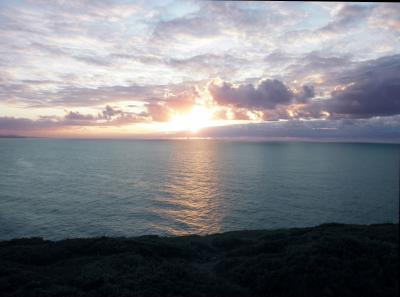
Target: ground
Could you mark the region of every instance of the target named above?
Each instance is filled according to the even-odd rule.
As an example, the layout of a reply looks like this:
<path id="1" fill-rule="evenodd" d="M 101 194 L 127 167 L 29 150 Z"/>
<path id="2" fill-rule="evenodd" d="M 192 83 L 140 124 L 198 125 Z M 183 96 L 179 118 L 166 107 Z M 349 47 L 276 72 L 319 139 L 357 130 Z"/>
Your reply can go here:
<path id="1" fill-rule="evenodd" d="M 399 296 L 398 275 L 399 243 L 398 224 L 364 225 L 325 224 L 317 227 L 274 230 L 240 231 L 204 236 L 167 237 L 149 236 L 130 238 L 106 238 L 69 239 L 52 242 L 40 238 L 20 239 L 0 242 L 0 296 L 91 296 L 95 297 L 130 296 L 179 296 L 184 297 L 211 296 L 342 296 Z"/>

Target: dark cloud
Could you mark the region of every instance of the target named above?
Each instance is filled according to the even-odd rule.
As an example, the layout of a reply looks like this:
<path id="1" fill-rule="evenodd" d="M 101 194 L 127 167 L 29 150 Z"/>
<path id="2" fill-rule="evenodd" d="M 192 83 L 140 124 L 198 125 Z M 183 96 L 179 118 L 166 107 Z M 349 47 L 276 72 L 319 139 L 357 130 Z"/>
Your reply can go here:
<path id="1" fill-rule="evenodd" d="M 329 121 L 321 120 L 306 121 L 300 120 L 283 121 L 254 124 L 247 124 L 207 128 L 200 132 L 199 136 L 205 137 L 228 138 L 256 138 L 299 139 L 341 139 L 354 141 L 361 140 L 393 141 L 400 142 L 400 119 L 398 115 L 392 117 L 368 119 L 334 120 Z M 185 136 L 182 132 L 179 136 Z"/>
<path id="2" fill-rule="evenodd" d="M 280 104 L 288 104 L 291 100 L 292 94 L 284 84 L 277 80 L 264 80 L 260 85 L 256 86 L 249 84 L 236 87 L 227 82 L 223 82 L 221 86 L 213 84 L 209 85 L 209 90 L 216 102 L 221 105 L 232 105 L 238 107 L 253 109 L 265 109 L 263 108 L 271 109 Z"/>
<path id="3" fill-rule="evenodd" d="M 233 112 L 239 108 L 243 109 L 263 111 L 263 119 L 267 121 L 305 119 L 318 119 L 322 118 L 336 119 L 369 118 L 383 116 L 391 116 L 400 114 L 400 54 L 351 64 L 347 71 L 330 72 L 329 83 L 335 89 L 328 94 L 329 98 L 315 98 L 316 91 L 313 85 L 304 85 L 296 89 L 290 88 L 278 80 L 263 80 L 259 85 L 247 84 L 236 85 L 226 82 L 210 84 L 209 90 L 215 101 L 221 106 L 229 106 L 233 108 Z M 333 58 L 321 59 L 319 55 L 307 55 L 308 62 L 314 61 L 314 66 L 319 64 L 322 68 L 336 62 L 344 63 L 345 59 Z"/>
<path id="4" fill-rule="evenodd" d="M 33 120 L 24 118 L 6 117 L 0 117 L 0 131 L 9 132 L 29 131 L 33 130 L 53 128 L 55 123 L 53 121 L 49 120 L 40 119 L 38 120 Z"/>
<path id="5" fill-rule="evenodd" d="M 263 113 L 263 120 L 266 121 L 272 121 L 287 120 L 291 118 L 286 108 L 281 106 L 282 107 L 276 107 L 275 109 L 271 110 L 264 110 Z"/>
<path id="6" fill-rule="evenodd" d="M 332 97 L 325 105 L 327 111 L 331 113 L 336 117 L 347 117 L 366 118 L 374 116 L 385 116 L 399 114 L 400 112 L 400 79 L 389 79 L 391 80 L 379 81 L 373 80 L 375 81 L 357 83 L 342 91 L 336 91 L 332 93 Z"/>
<path id="7" fill-rule="evenodd" d="M 335 90 L 331 94 L 331 98 L 327 100 L 316 102 L 307 107 L 308 110 L 314 110 L 318 109 L 326 111 L 330 113 L 332 118 L 368 118 L 376 116 L 387 116 L 400 114 L 400 55 L 386 57 L 371 61 L 368 61 L 362 64 L 355 70 L 337 78 L 338 81 L 343 84 L 342 89 Z"/>
<path id="8" fill-rule="evenodd" d="M 354 67 L 347 71 L 345 71 L 336 74 L 334 78 L 337 83 L 349 83 L 357 81 L 370 81 L 374 79 L 381 80 L 399 77 L 400 55 L 393 55 L 391 56 L 387 56 L 376 59 L 368 60 L 355 64 Z"/>
<path id="9" fill-rule="evenodd" d="M 315 95 L 315 91 L 313 86 L 305 85 L 303 85 L 301 90 L 297 93 L 295 94 L 295 98 L 296 102 L 301 103 L 305 103 L 309 101 L 309 99 L 313 98 Z"/>
<path id="10" fill-rule="evenodd" d="M 103 111 L 102 112 L 102 117 L 108 120 L 112 118 L 114 116 L 125 115 L 125 114 L 122 110 L 116 109 L 108 105 L 107 105 Z"/>
<path id="11" fill-rule="evenodd" d="M 142 114 L 124 111 L 120 109 L 111 106 L 107 105 L 98 115 L 87 114 L 83 114 L 79 112 L 70 111 L 61 119 L 57 118 L 55 119 L 67 125 L 69 124 L 76 125 L 89 125 L 87 126 L 96 125 L 111 125 L 109 126 L 121 125 L 121 123 L 127 124 L 132 123 L 146 121 L 147 119 L 147 114 L 142 113 Z"/>
<path id="12" fill-rule="evenodd" d="M 122 110 L 118 108 L 113 107 L 107 104 L 103 111 L 97 115 L 94 119 L 102 125 L 111 126 L 120 126 L 134 123 L 145 122 L 149 120 L 147 113 L 141 112 L 143 113 L 130 112 Z"/>
<path id="13" fill-rule="evenodd" d="M 72 121 L 77 121 L 75 120 L 82 121 L 90 121 L 95 119 L 96 118 L 92 115 L 80 114 L 82 113 L 70 111 L 65 116 L 65 120 Z"/>
<path id="14" fill-rule="evenodd" d="M 301 102 L 305 102 L 314 96 L 314 88 L 311 86 L 303 86 L 301 91 L 297 94 L 293 93 L 285 84 L 278 80 L 271 80 L 269 79 L 261 81 L 258 85 L 247 84 L 236 86 L 224 81 L 220 86 L 213 83 L 209 85 L 209 90 L 215 101 L 220 105 L 229 105 L 252 110 L 273 109 L 279 105 L 288 105 L 291 103 L 296 101 Z"/>
<path id="15" fill-rule="evenodd" d="M 80 126 L 85 127 L 96 126 L 100 127 L 111 126 L 115 127 L 136 123 L 149 121 L 149 117 L 147 113 L 138 113 L 123 111 L 107 105 L 101 112 L 96 115 L 88 114 L 84 114 L 74 111 L 69 111 L 63 117 L 53 116 L 42 116 L 36 120 L 23 118 L 7 117 L 0 117 L 0 133 L 14 133 L 28 131 L 40 131 L 55 130 L 67 127 L 75 127 Z"/>
<path id="16" fill-rule="evenodd" d="M 243 138 L 248 139 L 255 138 L 278 139 L 276 140 L 293 139 L 330 140 L 369 141 L 373 140 L 380 141 L 385 141 L 400 142 L 400 115 L 395 116 L 366 119 L 346 119 L 325 121 L 321 120 L 306 121 L 298 120 L 284 121 L 253 124 L 235 125 L 219 127 L 210 127 L 202 130 L 195 136 L 204 137 L 229 138 Z M 69 126 L 79 126 L 67 121 L 44 118 L 37 120 L 9 117 L 0 117 L 0 134 L 17 134 L 21 135 L 28 134 L 35 131 L 52 131 Z M 193 135 L 186 132 L 180 132 L 169 136 L 182 137 L 192 137 Z"/>

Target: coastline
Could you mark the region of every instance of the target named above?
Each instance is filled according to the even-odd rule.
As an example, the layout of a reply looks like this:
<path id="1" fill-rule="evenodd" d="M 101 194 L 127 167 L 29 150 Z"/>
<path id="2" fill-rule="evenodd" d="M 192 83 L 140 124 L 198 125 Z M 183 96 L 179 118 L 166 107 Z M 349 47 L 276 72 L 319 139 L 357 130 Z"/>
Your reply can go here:
<path id="1" fill-rule="evenodd" d="M 0 242 L 0 296 L 209 296 L 398 296 L 398 271 L 399 241 L 398 224 L 360 225 L 324 224 L 316 227 L 272 230 L 235 231 L 203 236 L 161 237 L 152 235 L 128 238 L 112 238 L 108 237 L 68 239 L 57 241 L 50 241 L 39 238 L 14 239 Z"/>

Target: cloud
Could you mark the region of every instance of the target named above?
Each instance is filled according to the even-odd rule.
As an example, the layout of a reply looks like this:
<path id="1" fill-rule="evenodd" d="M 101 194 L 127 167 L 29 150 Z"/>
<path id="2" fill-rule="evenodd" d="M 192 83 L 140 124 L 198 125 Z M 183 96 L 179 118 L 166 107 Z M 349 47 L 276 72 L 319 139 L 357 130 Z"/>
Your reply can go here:
<path id="1" fill-rule="evenodd" d="M 400 32 L 400 3 L 386 3 L 380 5 L 375 8 L 372 14 L 368 17 L 368 22 L 371 26 L 379 29 L 392 30 L 397 31 L 395 32 Z"/>
<path id="2" fill-rule="evenodd" d="M 92 115 L 80 114 L 82 113 L 76 112 L 71 111 L 67 113 L 64 118 L 69 121 L 91 121 L 95 119 L 96 118 Z"/>
<path id="3" fill-rule="evenodd" d="M 164 85 L 142 86 L 137 85 L 94 88 L 72 88 L 68 87 L 54 92 L 36 91 L 35 95 L 26 99 L 32 106 L 97 106 L 101 104 L 107 104 L 101 119 L 106 120 L 119 116 L 119 123 L 127 123 L 143 120 L 143 117 L 134 117 L 123 111 L 111 107 L 112 102 L 131 101 L 141 101 L 148 117 L 155 121 L 168 121 L 174 114 L 187 112 L 203 97 L 199 92 L 199 88 L 206 88 L 215 103 L 222 107 L 229 107 L 233 118 L 246 121 L 249 117 L 248 111 L 263 111 L 263 118 L 268 121 L 282 119 L 317 118 L 326 117 L 328 112 L 331 118 L 363 118 L 400 114 L 398 95 L 399 91 L 400 56 L 396 55 L 378 59 L 355 63 L 351 63 L 351 67 L 346 71 L 336 71 L 328 74 L 329 86 L 333 87 L 327 99 L 316 98 L 318 92 L 323 86 L 316 87 L 310 84 L 301 85 L 299 83 L 288 85 L 277 79 L 258 79 L 259 83 L 243 83 L 235 84 L 225 81 L 219 82 L 215 80 L 208 83 L 187 82 L 175 85 Z M 20 103 L 25 93 L 29 94 L 38 86 L 54 82 L 29 80 L 22 84 L 3 86 L 3 94 L 7 94 L 7 101 L 14 97 L 9 95 L 15 94 Z M 313 54 L 305 57 L 308 63 L 314 62 L 321 65 L 331 65 L 338 58 L 329 58 L 323 59 L 318 55 Z M 90 126 L 93 122 L 89 115 L 71 112 L 65 120 L 80 120 L 82 124 L 87 122 Z M 221 115 L 221 119 L 227 116 Z"/>
<path id="4" fill-rule="evenodd" d="M 77 111 L 67 111 L 65 115 L 61 117 L 57 116 L 42 116 L 35 120 L 26 118 L 6 117 L 0 117 L 0 133 L 16 133 L 30 131 L 49 131 L 53 130 L 55 131 L 70 127 L 117 127 L 137 123 L 146 122 L 150 120 L 148 114 L 143 112 L 141 113 L 127 112 L 107 105 L 101 112 L 96 115 L 90 114 L 84 114 Z"/>
<path id="5" fill-rule="evenodd" d="M 374 9 L 382 4 L 376 4 L 366 3 L 358 4 L 337 3 L 325 7 L 330 15 L 330 19 L 326 17 L 325 22 L 318 21 L 325 14 L 321 12 L 316 14 L 310 13 L 308 17 L 315 16 L 312 22 L 313 26 L 304 26 L 300 23 L 298 27 L 290 30 L 284 30 L 277 40 L 279 43 L 279 48 L 283 48 L 289 52 L 297 52 L 307 53 L 314 51 L 333 52 L 340 53 L 342 52 L 353 53 L 363 48 L 366 42 L 379 39 L 380 36 L 370 35 L 375 33 L 369 32 L 367 22 L 368 18 L 374 14 Z M 320 8 L 325 5 L 321 3 L 315 3 L 314 6 L 320 6 Z M 378 49 L 378 45 L 373 45 L 372 50 Z M 361 51 L 361 54 L 368 54 Z"/>
<path id="6" fill-rule="evenodd" d="M 350 54 L 342 55 L 344 54 L 331 54 L 324 51 L 313 51 L 299 57 L 290 59 L 291 63 L 285 68 L 287 78 L 304 81 L 305 80 L 310 82 L 308 83 L 328 85 L 330 77 L 335 76 L 339 72 L 345 72 L 355 64 L 352 59 L 352 55 Z M 281 54 L 282 55 L 281 59 L 285 59 L 285 56 Z M 324 80 L 320 81 L 322 77 Z"/>
<path id="7" fill-rule="evenodd" d="M 281 29 L 301 21 L 306 17 L 306 13 L 283 3 L 255 3 L 220 1 L 193 2 L 198 8 L 185 15 L 176 18 L 159 21 L 156 25 L 153 32 L 151 40 L 151 44 L 161 51 L 164 52 L 172 50 L 175 54 L 182 53 L 186 58 L 191 53 L 202 54 L 223 52 L 228 49 L 236 49 L 244 43 L 248 46 L 255 45 L 264 51 L 271 47 L 271 40 L 279 33 Z M 238 50 L 242 53 L 242 48 Z"/>
<path id="8" fill-rule="evenodd" d="M 172 110 L 167 106 L 161 103 L 150 103 L 146 105 L 148 112 L 154 122 L 163 122 L 167 121 L 171 118 L 172 114 Z"/>
<path id="9" fill-rule="evenodd" d="M 352 63 L 347 71 L 338 71 L 327 74 L 328 85 L 324 88 L 331 86 L 331 91 L 322 97 L 315 98 L 317 91 L 313 85 L 304 85 L 297 88 L 289 87 L 279 80 L 261 80 L 258 85 L 248 84 L 234 84 L 226 82 L 214 82 L 209 85 L 209 91 L 218 105 L 231 107 L 233 113 L 236 109 L 257 110 L 263 112 L 263 119 L 267 121 L 305 119 L 338 119 L 367 118 L 391 116 L 400 114 L 400 54 L 362 62 Z M 317 56 L 317 64 L 331 64 L 335 59 L 322 60 Z M 305 58 L 312 61 L 311 55 Z"/>
<path id="10" fill-rule="evenodd" d="M 328 120 L 386 117 L 398 114 L 398 56 L 376 59 L 385 55 L 399 54 L 399 4 L 290 3 L 270 2 L 167 2 L 141 2 L 130 4 L 125 1 L 64 1 L 23 0 L 0 3 L 0 51 L 0 105 L 7 108 L 0 110 L 4 125 L 12 122 L 25 127 L 113 126 L 142 122 L 164 122 L 178 114 L 184 114 L 201 101 L 218 110 L 213 117 L 217 119 L 256 120 L 275 121 L 280 120 L 323 119 Z M 25 112 L 26 118 L 39 113 L 43 107 L 43 114 L 51 114 L 50 109 L 66 109 L 65 116 L 42 117 L 38 120 L 18 119 L 11 116 Z M 98 110 L 98 114 L 86 114 L 87 107 Z M 218 77 L 222 83 L 209 83 Z"/>
<path id="11" fill-rule="evenodd" d="M 229 105 L 241 108 L 246 108 L 252 110 L 274 109 L 277 105 L 288 105 L 296 101 L 305 103 L 315 95 L 313 86 L 303 86 L 300 92 L 295 93 L 283 83 L 281 81 L 277 80 L 266 79 L 261 81 L 258 85 L 246 84 L 236 86 L 228 82 L 223 82 L 220 84 L 211 83 L 209 86 L 209 90 L 215 101 L 220 105 Z"/>
<path id="12" fill-rule="evenodd" d="M 374 140 L 381 141 L 400 141 L 400 116 L 391 116 L 393 117 L 365 119 L 346 119 L 326 121 L 327 120 L 317 120 L 309 121 L 297 120 L 273 122 L 214 127 L 207 128 L 200 132 L 199 136 L 205 137 L 228 138 L 257 138 L 276 139 L 280 140 L 287 139 L 320 139 L 318 140 L 340 139 L 352 141 Z M 184 137 L 189 135 L 181 133 L 176 136 Z"/>
<path id="13" fill-rule="evenodd" d="M 271 109 L 280 104 L 288 104 L 291 100 L 292 95 L 285 85 L 281 82 L 277 80 L 264 80 L 257 87 L 251 84 L 235 86 L 229 82 L 224 82 L 219 86 L 215 84 L 211 84 L 209 87 L 210 92 L 216 102 L 221 105 L 230 105 L 243 108 L 256 109 Z"/>
<path id="14" fill-rule="evenodd" d="M 180 70 L 187 70 L 189 71 L 195 69 L 196 73 L 201 72 L 207 77 L 214 77 L 219 76 L 228 77 L 232 75 L 241 69 L 245 65 L 249 62 L 247 59 L 234 56 L 229 54 L 219 55 L 208 53 L 206 54 L 197 55 L 187 58 L 179 59 L 173 58 L 169 59 L 163 62 L 168 66 L 176 68 Z"/>
<path id="15" fill-rule="evenodd" d="M 400 114 L 400 55 L 386 57 L 371 61 L 367 61 L 354 70 L 337 78 L 338 81 L 343 84 L 341 88 L 332 91 L 330 99 L 316 102 L 305 108 L 309 110 L 314 110 L 318 109 L 329 112 L 332 118 L 368 118 L 376 116 L 388 116 Z"/>
<path id="16" fill-rule="evenodd" d="M 154 102 L 147 103 L 145 106 L 149 115 L 153 121 L 158 122 L 164 122 L 170 120 L 173 115 L 177 113 L 186 113 L 190 111 L 192 107 L 196 104 L 196 99 L 198 99 L 199 95 L 196 89 L 192 87 L 188 87 L 188 89 L 180 91 L 168 93 L 168 92 L 164 98 Z"/>
<path id="17" fill-rule="evenodd" d="M 400 102 L 399 98 L 400 90 L 400 80 L 399 78 L 382 81 L 375 81 L 358 82 L 342 91 L 336 91 L 332 93 L 332 97 L 325 105 L 326 110 L 336 117 L 346 117 L 367 118 L 375 116 L 382 116 L 395 115 L 400 113 Z"/>
<path id="18" fill-rule="evenodd" d="M 206 38 L 214 36 L 219 35 L 219 31 L 211 21 L 204 18 L 200 16 L 187 16 L 175 19 L 167 21 L 160 21 L 155 28 L 153 32 L 153 41 L 157 41 L 170 40 L 176 38 L 183 37 Z"/>
<path id="19" fill-rule="evenodd" d="M 126 113 L 119 109 L 116 109 L 108 105 L 107 105 L 103 111 L 102 112 L 101 116 L 105 119 L 109 120 L 113 118 L 111 117 L 118 116 L 124 116 Z"/>
<path id="20" fill-rule="evenodd" d="M 118 126 L 126 124 L 130 124 L 140 122 L 144 122 L 148 121 L 148 117 L 147 113 L 137 113 L 124 111 L 120 109 L 113 107 L 107 104 L 102 111 L 96 115 L 88 114 L 83 114 L 79 112 L 69 111 L 63 118 L 55 117 L 51 117 L 58 123 L 64 125 L 76 125 L 99 126 Z"/>
<path id="21" fill-rule="evenodd" d="M 305 85 L 304 85 L 298 93 L 297 92 L 295 96 L 296 98 L 296 102 L 301 103 L 305 103 L 309 101 L 309 99 L 313 98 L 315 95 L 315 91 L 313 86 Z"/>
<path id="22" fill-rule="evenodd" d="M 28 106 L 35 107 L 60 107 L 83 106 L 95 106 L 112 103 L 118 101 L 140 101 L 149 102 L 163 98 L 166 90 L 171 90 L 171 92 L 178 92 L 183 88 L 190 88 L 190 83 L 174 85 L 142 85 L 134 84 L 126 86 L 106 86 L 94 88 L 65 85 L 54 90 L 50 89 L 44 89 L 39 92 L 35 91 L 36 86 L 45 83 L 42 81 L 32 81 L 28 83 L 24 81 L 16 83 L 7 83 L 0 85 L 0 101 L 24 103 Z M 50 84 L 56 84 L 60 82 L 50 82 Z"/>
<path id="23" fill-rule="evenodd" d="M 3 131 L 7 133 L 12 132 L 12 133 L 17 132 L 22 132 L 41 129 L 45 129 L 54 128 L 54 122 L 50 120 L 38 119 L 40 120 L 34 120 L 25 118 L 7 117 L 0 117 L 0 131 Z"/>
<path id="24" fill-rule="evenodd" d="M 265 37 L 262 30 L 268 30 L 269 34 L 273 34 L 277 31 L 279 31 L 279 27 L 288 27 L 304 19 L 307 15 L 303 11 L 294 9 L 292 5 L 286 5 L 286 3 L 246 2 L 210 1 L 202 3 L 203 4 L 201 12 L 209 14 L 212 20 L 216 20 L 217 24 L 222 28 L 223 33 L 235 31 L 239 35 L 245 36 L 253 41 L 253 38 Z"/>
<path id="25" fill-rule="evenodd" d="M 334 16 L 333 20 L 319 30 L 319 31 L 329 33 L 345 33 L 347 29 L 353 29 L 357 25 L 359 25 L 361 20 L 368 16 L 368 13 L 371 11 L 372 7 L 371 5 L 347 4 L 343 4 Z"/>

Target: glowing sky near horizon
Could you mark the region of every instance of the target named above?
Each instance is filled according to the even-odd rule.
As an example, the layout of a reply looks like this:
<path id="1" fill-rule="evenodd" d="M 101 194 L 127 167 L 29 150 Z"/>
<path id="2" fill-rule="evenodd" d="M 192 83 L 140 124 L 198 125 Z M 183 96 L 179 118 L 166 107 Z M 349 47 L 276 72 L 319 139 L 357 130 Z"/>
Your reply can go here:
<path id="1" fill-rule="evenodd" d="M 264 135 L 263 129 L 275 127 L 274 136 L 296 136 L 299 130 L 317 137 L 334 130 L 341 135 L 351 137 L 355 126 L 364 137 L 371 136 L 400 137 L 400 93 L 400 3 L 241 2 L 175 1 L 56 1 L 26 0 L 26 1 L 0 1 L 0 134 L 12 134 L 42 136 L 101 136 L 172 135 L 187 131 L 188 135 L 206 135 L 205 131 L 211 127 L 225 127 L 221 135 L 242 136 Z"/>

